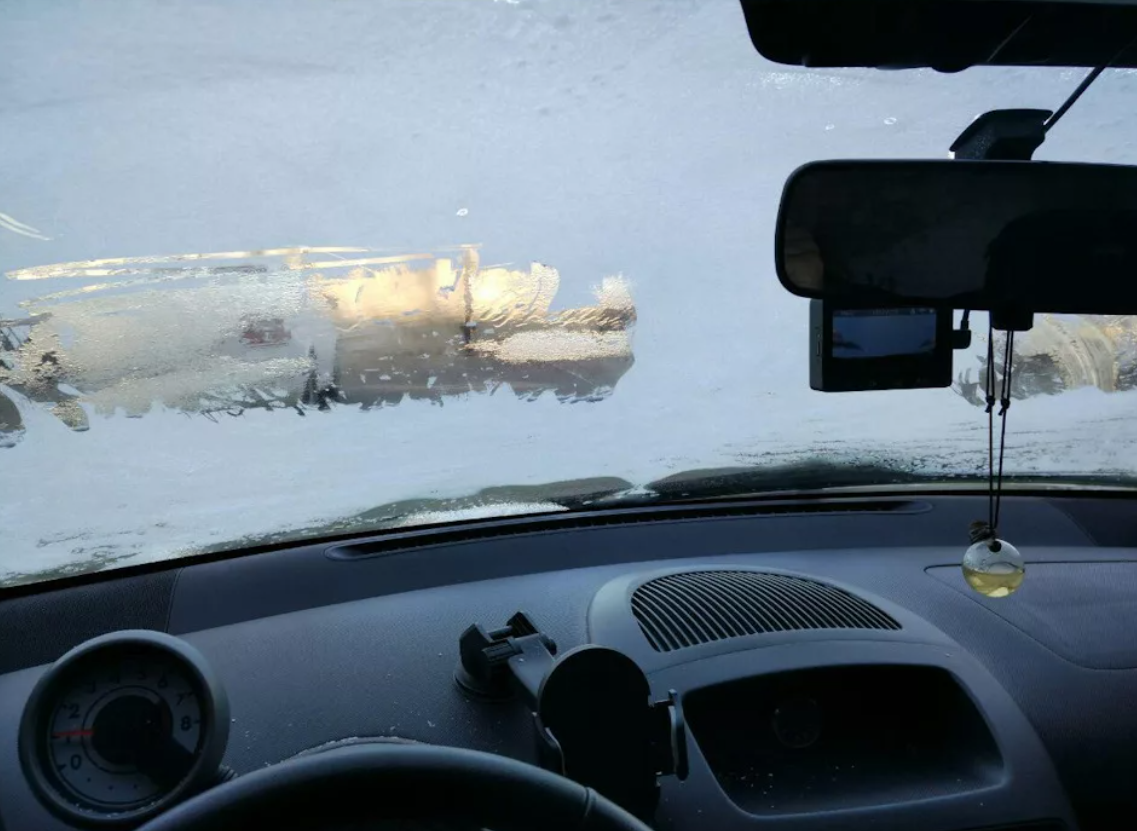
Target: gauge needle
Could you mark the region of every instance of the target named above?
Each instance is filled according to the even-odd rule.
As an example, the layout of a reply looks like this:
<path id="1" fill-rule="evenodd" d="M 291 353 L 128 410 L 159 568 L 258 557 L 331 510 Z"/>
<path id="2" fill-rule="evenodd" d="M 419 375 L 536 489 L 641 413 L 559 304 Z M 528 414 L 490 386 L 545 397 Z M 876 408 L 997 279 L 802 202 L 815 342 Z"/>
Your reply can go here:
<path id="1" fill-rule="evenodd" d="M 52 734 L 53 738 L 82 737 L 91 737 L 94 733 L 93 729 L 75 729 L 71 730 L 56 732 Z"/>

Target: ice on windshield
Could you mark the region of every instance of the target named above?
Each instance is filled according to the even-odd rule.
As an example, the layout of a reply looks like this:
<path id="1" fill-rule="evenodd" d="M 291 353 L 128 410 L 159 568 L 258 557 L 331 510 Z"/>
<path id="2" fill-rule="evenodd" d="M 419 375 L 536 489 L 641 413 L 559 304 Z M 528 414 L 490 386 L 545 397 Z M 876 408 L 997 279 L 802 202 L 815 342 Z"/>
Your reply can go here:
<path id="1" fill-rule="evenodd" d="M 797 165 L 824 157 L 945 157 L 953 138 L 980 112 L 999 107 L 1054 107 L 1077 85 L 1081 71 L 975 70 L 958 73 L 809 70 L 770 65 L 753 51 L 737 1 L 644 3 L 607 0 L 337 0 L 123 3 L 112 14 L 80 2 L 9 2 L 0 50 L 0 579 L 18 582 L 271 540 L 455 518 L 560 509 L 691 470 L 815 461 L 944 476 L 981 474 L 986 463 L 981 316 L 973 350 L 956 354 L 953 389 L 828 395 L 808 390 L 808 303 L 785 293 L 773 275 L 773 225 L 782 182 Z M 1132 319 L 1048 315 L 1016 343 L 1015 397 L 1006 458 L 1010 472 L 1097 478 L 1134 475 L 1137 351 Z M 1107 72 L 1048 138 L 1038 157 L 1132 163 L 1131 72 Z"/>
<path id="2" fill-rule="evenodd" d="M 185 413 L 240 415 L 250 409 L 328 410 L 333 404 L 371 409 L 423 398 L 441 404 L 444 396 L 496 391 L 503 386 L 529 401 L 548 391 L 560 400 L 598 400 L 608 395 L 632 363 L 631 331 L 636 314 L 629 289 L 621 277 L 607 277 L 596 287 L 593 305 L 551 312 L 560 281 L 556 268 L 542 264 L 482 267 L 477 246 L 464 246 L 451 256 L 374 254 L 364 250 L 304 248 L 64 264 L 9 272 L 9 279 L 116 278 L 26 301 L 22 320 L 2 321 L 9 368 L 0 367 L 0 381 L 30 402 L 46 403 L 75 430 L 89 427 L 84 406 L 102 415 L 142 415 L 158 405 Z"/>

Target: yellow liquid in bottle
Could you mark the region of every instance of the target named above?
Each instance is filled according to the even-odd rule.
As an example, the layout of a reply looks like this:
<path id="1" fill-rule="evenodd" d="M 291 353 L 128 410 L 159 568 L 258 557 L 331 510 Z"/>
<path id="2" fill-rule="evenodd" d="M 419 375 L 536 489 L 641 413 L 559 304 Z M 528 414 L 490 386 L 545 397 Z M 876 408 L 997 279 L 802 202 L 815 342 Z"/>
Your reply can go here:
<path id="1" fill-rule="evenodd" d="M 1007 597 L 1019 588 L 1024 580 L 1025 568 L 1013 563 L 992 563 L 982 571 L 971 568 L 964 564 L 962 568 L 965 579 L 972 589 L 985 596 L 993 598 Z"/>

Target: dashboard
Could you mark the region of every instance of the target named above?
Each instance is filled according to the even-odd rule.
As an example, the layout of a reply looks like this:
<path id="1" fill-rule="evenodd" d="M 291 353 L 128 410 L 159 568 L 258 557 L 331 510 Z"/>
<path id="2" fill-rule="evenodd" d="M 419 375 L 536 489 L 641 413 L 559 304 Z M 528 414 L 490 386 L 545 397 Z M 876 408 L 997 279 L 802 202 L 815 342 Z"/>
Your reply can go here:
<path id="1" fill-rule="evenodd" d="M 1137 807 L 1137 601 L 1137 520 L 1128 500 L 1106 496 L 1005 496 L 1003 528 L 1028 561 L 1024 585 L 1008 598 L 990 599 L 970 590 L 960 570 L 970 521 L 985 513 L 981 496 L 924 495 L 724 503 L 506 519 L 365 538 L 276 547 L 238 556 L 160 564 L 12 591 L 0 600 L 0 825 L 4 830 L 131 827 L 204 788 L 322 748 L 369 740 L 429 743 L 486 751 L 549 767 L 541 717 L 561 741 L 561 768 L 621 793 L 624 784 L 589 762 L 589 722 L 630 723 L 614 716 L 630 700 L 664 718 L 649 723 L 666 734 L 664 762 L 655 761 L 649 819 L 659 829 L 1056 829 L 1128 827 Z M 476 665 L 486 648 L 510 641 L 530 664 Z M 624 738 L 607 734 L 614 756 Z"/>

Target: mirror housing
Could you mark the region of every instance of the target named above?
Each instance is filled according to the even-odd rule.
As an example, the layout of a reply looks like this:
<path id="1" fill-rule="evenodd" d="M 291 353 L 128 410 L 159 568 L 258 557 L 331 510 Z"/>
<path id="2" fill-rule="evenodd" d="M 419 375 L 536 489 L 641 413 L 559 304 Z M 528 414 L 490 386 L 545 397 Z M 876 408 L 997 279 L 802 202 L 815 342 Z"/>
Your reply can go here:
<path id="1" fill-rule="evenodd" d="M 953 73 L 976 65 L 1095 67 L 1110 64 L 1116 67 L 1137 67 L 1137 49 L 1130 48 L 1137 36 L 1137 3 L 1125 0 L 741 0 L 753 46 L 766 58 L 779 63 L 812 67 L 930 68 Z"/>
<path id="2" fill-rule="evenodd" d="M 777 274 L 784 287 L 795 295 L 856 307 L 926 307 L 980 310 L 1019 316 L 1037 312 L 1111 314 L 1137 314 L 1137 168 L 1113 165 L 1030 162 L 917 160 L 909 161 L 832 161 L 807 164 L 793 173 L 785 184 L 776 229 L 775 250 Z"/>

